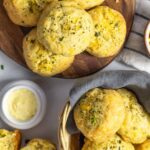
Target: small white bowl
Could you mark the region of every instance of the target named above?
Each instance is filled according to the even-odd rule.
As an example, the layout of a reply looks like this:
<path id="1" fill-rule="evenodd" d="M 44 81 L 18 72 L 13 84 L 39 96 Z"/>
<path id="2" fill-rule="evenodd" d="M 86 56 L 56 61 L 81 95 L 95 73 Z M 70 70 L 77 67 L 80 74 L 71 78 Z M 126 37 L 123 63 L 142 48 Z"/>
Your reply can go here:
<path id="1" fill-rule="evenodd" d="M 149 56 L 150 54 L 150 40 L 149 42 L 150 36 L 150 22 L 149 22 L 146 28 L 145 33 L 145 43 Z"/>
<path id="2" fill-rule="evenodd" d="M 31 81 L 25 80 L 20 80 L 22 81 L 18 81 L 12 82 L 5 86 L 2 90 L 0 94 L 1 98 L 0 107 L 0 116 L 5 123 L 14 128 L 21 129 L 23 130 L 32 128 L 39 124 L 42 120 L 45 114 L 46 110 L 46 97 L 44 92 L 38 85 Z M 29 120 L 24 122 L 18 121 L 11 116 L 8 111 L 8 97 L 11 92 L 17 89 L 21 89 L 23 88 L 27 89 L 31 91 L 35 94 L 38 106 L 37 111 L 34 117 Z"/>

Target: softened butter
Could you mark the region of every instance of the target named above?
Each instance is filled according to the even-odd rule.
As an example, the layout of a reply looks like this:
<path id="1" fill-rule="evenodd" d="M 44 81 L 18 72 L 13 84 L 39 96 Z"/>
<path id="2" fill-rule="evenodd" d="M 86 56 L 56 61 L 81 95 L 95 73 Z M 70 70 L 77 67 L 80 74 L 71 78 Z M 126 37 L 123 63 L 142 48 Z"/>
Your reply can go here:
<path id="1" fill-rule="evenodd" d="M 35 115 L 37 111 L 38 106 L 37 105 L 37 100 L 36 96 L 32 91 L 28 89 L 23 88 L 21 89 L 17 89 L 11 92 L 8 97 L 9 101 L 8 99 L 8 111 L 11 117 L 12 117 L 18 121 L 28 121 L 35 116 Z"/>

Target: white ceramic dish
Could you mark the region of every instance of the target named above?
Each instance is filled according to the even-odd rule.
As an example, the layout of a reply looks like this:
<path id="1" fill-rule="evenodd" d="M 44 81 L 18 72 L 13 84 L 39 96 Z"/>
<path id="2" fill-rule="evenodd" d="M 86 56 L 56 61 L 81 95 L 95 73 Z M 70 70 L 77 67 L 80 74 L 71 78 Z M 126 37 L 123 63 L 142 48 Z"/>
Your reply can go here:
<path id="1" fill-rule="evenodd" d="M 150 54 L 150 22 L 149 22 L 146 28 L 145 33 L 145 43 L 149 56 Z"/>
<path id="2" fill-rule="evenodd" d="M 14 128 L 21 129 L 23 130 L 32 128 L 39 124 L 42 120 L 45 114 L 46 110 L 46 97 L 44 92 L 38 85 L 31 81 L 26 80 L 22 80 L 20 81 L 12 82 L 8 84 L 2 89 L 1 94 L 1 100 L 0 115 L 3 121 L 10 126 Z M 21 122 L 16 120 L 12 117 L 10 115 L 8 112 L 7 103 L 8 105 L 8 97 L 11 92 L 17 89 L 23 89 L 21 88 L 25 88 L 31 91 L 35 94 L 37 101 L 38 106 L 37 111 L 34 117 L 28 121 L 24 122 Z"/>

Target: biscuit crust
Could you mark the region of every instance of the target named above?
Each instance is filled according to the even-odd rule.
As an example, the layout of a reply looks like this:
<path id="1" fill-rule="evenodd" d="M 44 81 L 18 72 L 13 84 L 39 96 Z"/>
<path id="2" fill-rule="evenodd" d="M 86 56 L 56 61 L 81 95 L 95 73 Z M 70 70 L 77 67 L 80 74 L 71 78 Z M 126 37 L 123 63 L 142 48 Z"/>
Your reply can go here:
<path id="1" fill-rule="evenodd" d="M 117 54 L 121 48 L 125 40 L 127 31 L 126 26 L 126 22 L 124 18 L 121 13 L 106 6 L 99 6 L 89 11 L 89 13 L 92 17 L 94 22 L 95 30 L 95 34 L 87 50 L 90 54 L 95 56 L 98 57 L 109 57 Z"/>
<path id="2" fill-rule="evenodd" d="M 47 6 L 47 7 L 44 11 L 39 21 L 37 28 L 38 40 L 48 49 L 53 53 L 58 54 L 60 54 L 66 56 L 73 56 L 82 52 L 87 48 L 91 40 L 91 38 L 94 34 L 94 27 L 93 22 L 91 17 L 86 11 L 82 9 L 75 3 L 75 5 L 70 2 L 53 2 L 51 5 Z"/>
<path id="3" fill-rule="evenodd" d="M 76 2 L 84 9 L 89 9 L 99 5 L 103 3 L 105 1 L 103 0 L 71 0 L 75 2 Z M 65 1 L 71 1 L 69 0 L 62 0 Z"/>
<path id="4" fill-rule="evenodd" d="M 131 143 L 135 144 L 139 144 L 145 141 L 147 138 L 149 134 L 150 128 L 150 122 L 148 114 L 144 111 L 143 107 L 139 104 L 138 104 L 136 96 L 132 92 L 125 89 L 121 89 L 117 91 L 121 94 L 123 100 L 124 100 L 126 108 L 125 119 L 119 131 L 118 132 L 122 137 L 125 140 Z"/>
<path id="5" fill-rule="evenodd" d="M 84 145 L 82 149 L 83 150 L 134 150 L 134 146 L 130 143 L 123 141 L 118 135 L 114 135 L 112 138 L 107 141 L 106 141 L 103 143 L 95 143 L 88 140 L 86 140 Z"/>
<path id="6" fill-rule="evenodd" d="M 36 149 L 43 150 L 56 150 L 56 148 L 50 141 L 42 139 L 33 139 L 27 144 L 28 145 L 21 149 L 22 150 L 38 150 Z"/>
<path id="7" fill-rule="evenodd" d="M 0 149 L 3 150 L 19 150 L 21 138 L 21 134 L 19 130 L 11 131 L 13 132 L 4 129 L 0 129 Z"/>
<path id="8" fill-rule="evenodd" d="M 3 4 L 6 10 L 8 15 L 12 22 L 18 25 L 27 27 L 30 26 L 36 26 L 39 19 L 40 15 L 47 4 L 51 2 L 53 0 L 4 0 Z"/>
<path id="9" fill-rule="evenodd" d="M 51 76 L 55 75 L 64 71 L 69 67 L 70 67 L 74 60 L 74 56 L 68 57 L 64 57 L 66 56 L 52 54 L 49 50 L 45 49 L 45 47 L 38 42 L 36 32 L 38 30 L 34 29 L 24 38 L 23 43 L 23 49 L 24 57 L 29 68 L 34 72 L 39 74 L 43 76 Z"/>
<path id="10" fill-rule="evenodd" d="M 79 102 L 76 106 L 74 110 L 74 116 L 75 122 L 78 128 L 83 134 L 86 137 L 90 140 L 93 141 L 99 142 L 99 143 L 107 141 L 110 138 L 116 133 L 121 126 L 123 122 L 125 113 L 125 109 L 122 99 L 121 101 L 121 96 L 114 90 L 99 89 L 97 88 L 88 92 L 81 98 Z M 111 117 L 114 116 L 116 117 Z"/>
<path id="11" fill-rule="evenodd" d="M 147 140 L 143 143 L 139 145 L 136 145 L 135 148 L 137 150 L 150 150 L 150 139 Z"/>

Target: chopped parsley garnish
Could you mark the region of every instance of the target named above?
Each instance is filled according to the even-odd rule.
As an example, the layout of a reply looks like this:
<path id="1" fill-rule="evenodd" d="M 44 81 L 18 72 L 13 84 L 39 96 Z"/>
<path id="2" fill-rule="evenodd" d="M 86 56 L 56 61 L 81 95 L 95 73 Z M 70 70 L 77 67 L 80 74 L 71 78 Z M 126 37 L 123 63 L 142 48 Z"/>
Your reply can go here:
<path id="1" fill-rule="evenodd" d="M 95 32 L 95 37 L 96 37 L 100 36 L 100 32 Z"/>
<path id="2" fill-rule="evenodd" d="M 115 27 L 118 27 L 119 23 L 115 23 Z"/>
<path id="3" fill-rule="evenodd" d="M 98 26 L 98 24 L 96 24 L 95 27 L 96 29 Z"/>
<path id="4" fill-rule="evenodd" d="M 60 40 L 58 41 L 63 41 L 64 37 L 62 37 L 58 39 Z"/>
<path id="5" fill-rule="evenodd" d="M 1 64 L 0 67 L 1 70 L 4 70 L 4 65 Z"/>

